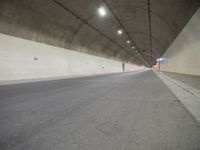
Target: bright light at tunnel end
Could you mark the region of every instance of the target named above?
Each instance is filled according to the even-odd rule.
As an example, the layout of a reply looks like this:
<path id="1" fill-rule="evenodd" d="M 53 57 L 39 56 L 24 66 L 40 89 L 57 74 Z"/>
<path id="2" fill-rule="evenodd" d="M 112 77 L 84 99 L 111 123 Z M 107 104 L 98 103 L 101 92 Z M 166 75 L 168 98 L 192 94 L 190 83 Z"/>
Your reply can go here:
<path id="1" fill-rule="evenodd" d="M 158 57 L 157 62 L 161 62 L 165 60 L 164 58 L 159 58 Z"/>
<path id="2" fill-rule="evenodd" d="M 98 14 L 102 17 L 106 16 L 107 13 L 104 7 L 103 8 L 102 6 L 98 8 Z"/>

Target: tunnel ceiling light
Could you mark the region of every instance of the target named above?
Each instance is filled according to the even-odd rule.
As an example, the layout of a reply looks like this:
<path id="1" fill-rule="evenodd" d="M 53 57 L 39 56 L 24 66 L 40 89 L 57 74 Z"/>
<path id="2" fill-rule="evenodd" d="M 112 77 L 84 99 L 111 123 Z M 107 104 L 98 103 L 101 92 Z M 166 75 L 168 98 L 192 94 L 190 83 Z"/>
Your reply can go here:
<path id="1" fill-rule="evenodd" d="M 116 32 L 120 35 L 122 34 L 122 30 L 121 29 Z"/>
<path id="2" fill-rule="evenodd" d="M 125 42 L 128 44 L 130 44 L 130 41 L 128 40 Z"/>
<path id="3" fill-rule="evenodd" d="M 103 8 L 102 6 L 98 8 L 98 14 L 102 17 L 106 16 L 107 13 L 104 7 Z"/>
<path id="4" fill-rule="evenodd" d="M 135 52 L 137 53 L 139 51 L 136 50 Z"/>
<path id="5" fill-rule="evenodd" d="M 135 49 L 134 45 L 133 47 L 132 45 L 132 49 Z"/>

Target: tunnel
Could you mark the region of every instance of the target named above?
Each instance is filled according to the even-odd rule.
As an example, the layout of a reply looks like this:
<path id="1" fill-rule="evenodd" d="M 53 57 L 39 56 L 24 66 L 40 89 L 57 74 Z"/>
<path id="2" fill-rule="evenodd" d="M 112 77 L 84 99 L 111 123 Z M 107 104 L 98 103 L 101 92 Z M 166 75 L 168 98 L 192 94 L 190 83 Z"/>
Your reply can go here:
<path id="1" fill-rule="evenodd" d="M 200 0 L 195 0 L 0 0 L 0 150 L 200 150 Z"/>

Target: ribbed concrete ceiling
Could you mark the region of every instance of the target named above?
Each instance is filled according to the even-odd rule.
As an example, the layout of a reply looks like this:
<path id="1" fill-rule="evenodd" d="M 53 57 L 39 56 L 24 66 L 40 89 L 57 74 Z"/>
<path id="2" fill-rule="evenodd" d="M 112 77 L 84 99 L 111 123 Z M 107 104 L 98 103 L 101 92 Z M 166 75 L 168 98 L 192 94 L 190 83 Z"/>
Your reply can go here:
<path id="1" fill-rule="evenodd" d="M 200 0 L 102 0 L 23 0 L 0 0 L 0 32 L 32 40 L 57 46 L 101 56 L 139 64 L 149 63 L 147 64 L 155 63 L 155 59 L 161 57 L 172 42 L 200 5 Z M 106 7 L 107 15 L 104 17 L 100 17 L 97 12 L 97 9 L 101 6 Z M 124 33 L 121 35 L 117 35 L 117 30 L 122 29 Z M 138 53 L 130 47 L 133 46 L 137 48 Z M 131 45 L 126 43 L 127 39 L 131 41 Z"/>

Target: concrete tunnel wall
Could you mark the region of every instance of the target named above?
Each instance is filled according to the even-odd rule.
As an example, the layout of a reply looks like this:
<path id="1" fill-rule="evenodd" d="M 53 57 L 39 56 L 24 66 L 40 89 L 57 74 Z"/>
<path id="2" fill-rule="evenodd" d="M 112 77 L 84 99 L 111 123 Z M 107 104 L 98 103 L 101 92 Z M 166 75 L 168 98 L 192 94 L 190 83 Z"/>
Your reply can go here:
<path id="1" fill-rule="evenodd" d="M 66 49 L 53 46 L 36 42 L 23 39 L 3 34 L 0 33 L 0 81 L 18 80 L 25 79 L 47 78 L 50 77 L 60 77 L 78 75 L 88 75 L 109 73 L 122 72 L 122 62 L 91 55 Z M 125 71 L 130 71 L 137 70 L 142 68 L 138 66 L 125 63 Z"/>
<path id="2" fill-rule="evenodd" d="M 164 60 L 160 65 L 160 69 L 164 71 L 180 73 L 187 74 L 196 75 L 200 75 L 200 7 L 197 11 L 184 28 L 172 44 L 168 49 L 163 56 Z"/>

